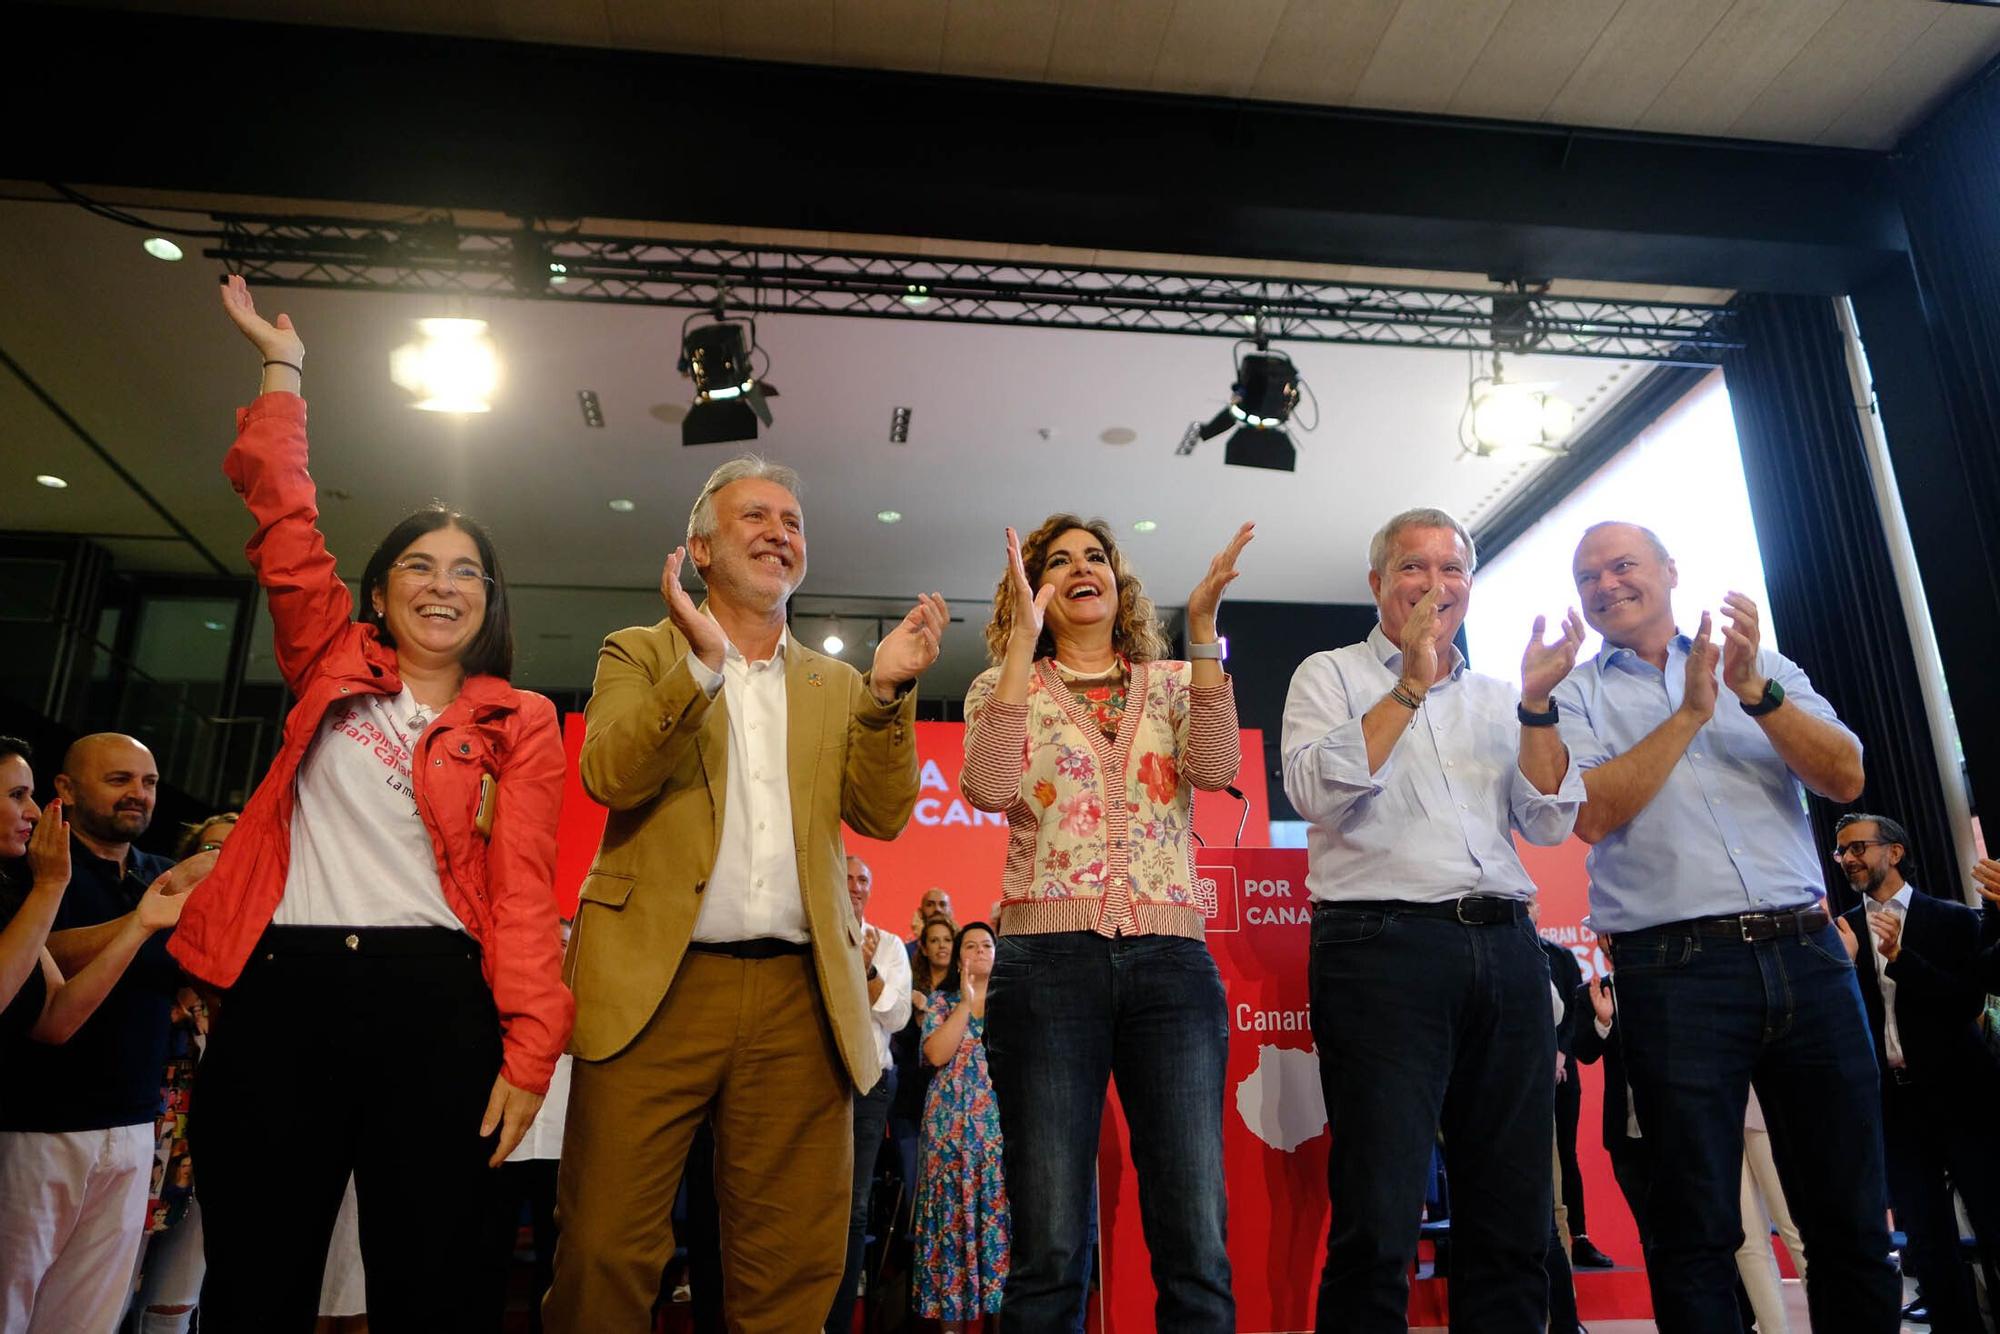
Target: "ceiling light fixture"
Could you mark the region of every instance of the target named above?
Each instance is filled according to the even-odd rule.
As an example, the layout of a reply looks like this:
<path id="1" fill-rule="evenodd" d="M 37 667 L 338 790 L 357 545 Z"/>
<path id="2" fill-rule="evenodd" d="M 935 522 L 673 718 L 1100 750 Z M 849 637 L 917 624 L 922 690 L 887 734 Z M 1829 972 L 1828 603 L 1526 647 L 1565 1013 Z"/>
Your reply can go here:
<path id="1" fill-rule="evenodd" d="M 876 517 L 883 524 L 893 524 L 901 521 L 903 517 L 902 512 L 892 509 L 884 509 L 877 512 Z"/>
<path id="2" fill-rule="evenodd" d="M 839 633 L 837 620 L 829 622 L 829 632 L 822 641 L 822 650 L 828 654 L 837 656 L 842 652 L 846 643 Z"/>
<path id="3" fill-rule="evenodd" d="M 905 405 L 892 408 L 892 420 L 889 438 L 891 443 L 902 444 L 907 443 L 908 439 L 911 414 L 911 409 Z"/>
<path id="4" fill-rule="evenodd" d="M 1296 450 L 1285 428 L 1302 394 L 1311 395 L 1287 354 L 1269 351 L 1269 340 L 1259 316 L 1254 339 L 1236 344 L 1239 350 L 1250 342 L 1255 350 L 1239 355 L 1229 403 L 1206 424 L 1193 427 L 1176 453 L 1191 453 L 1195 442 L 1213 438 L 1236 426 L 1225 450 L 1225 464 L 1289 472 L 1296 470 Z"/>
<path id="5" fill-rule="evenodd" d="M 693 315 L 684 321 L 678 370 L 694 382 L 697 394 L 682 424 L 683 446 L 755 440 L 759 422 L 769 427 L 774 421 L 766 399 L 779 395 L 777 389 L 764 381 L 753 369 L 753 356 L 759 350 L 754 319 L 727 319 L 724 304 L 727 289 L 721 289 L 712 310 Z M 703 318 L 711 322 L 696 326 Z"/>
<path id="6" fill-rule="evenodd" d="M 65 478 L 51 474 L 37 474 L 34 479 L 38 484 L 46 488 L 57 490 L 67 489 L 69 484 Z"/>
<path id="7" fill-rule="evenodd" d="M 625 498 L 615 498 L 607 501 L 607 507 L 615 513 L 632 513 L 636 507 L 632 500 Z"/>
<path id="8" fill-rule="evenodd" d="M 1156 530 L 1158 525 L 1156 521 L 1148 519 L 1141 519 L 1134 522 L 1132 526 L 1134 531 L 1140 533 L 1150 533 Z"/>
<path id="9" fill-rule="evenodd" d="M 1574 406 L 1553 391 L 1553 382 L 1528 382 L 1508 379 L 1504 371 L 1501 354 L 1494 352 L 1486 375 L 1475 374 L 1469 382 L 1466 405 L 1461 421 L 1461 449 L 1477 457 L 1514 456 L 1534 450 L 1560 454 L 1575 425 L 1576 411 Z"/>
<path id="10" fill-rule="evenodd" d="M 183 258 L 183 250 L 174 242 L 164 237 L 155 236 L 147 239 L 141 244 L 146 253 L 155 258 L 165 262 L 177 262 Z"/>
<path id="11" fill-rule="evenodd" d="M 605 426 L 600 400 L 595 390 L 583 389 L 578 391 L 579 405 L 587 427 L 600 429 Z"/>
<path id="12" fill-rule="evenodd" d="M 923 307 L 931 301 L 928 285 L 911 284 L 906 286 L 906 291 L 901 298 L 902 302 L 907 306 L 914 309 Z"/>
<path id="13" fill-rule="evenodd" d="M 457 318 L 433 318 L 416 320 L 420 341 L 400 346 L 391 354 L 391 380 L 418 398 L 412 406 L 421 411 L 461 414 L 487 413 L 500 376 L 499 357 L 484 320 Z"/>

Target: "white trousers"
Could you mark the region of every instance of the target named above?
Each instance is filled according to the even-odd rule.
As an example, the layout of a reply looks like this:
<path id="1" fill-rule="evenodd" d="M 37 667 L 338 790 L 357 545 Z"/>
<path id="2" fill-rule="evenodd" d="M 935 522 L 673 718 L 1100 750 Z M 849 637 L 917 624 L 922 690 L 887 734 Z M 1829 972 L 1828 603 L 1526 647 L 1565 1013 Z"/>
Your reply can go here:
<path id="1" fill-rule="evenodd" d="M 64 1133 L 0 1132 L 0 1334 L 113 1334 L 130 1298 L 135 1265 L 143 1237 L 154 1155 L 154 1126 L 150 1122 L 102 1130 Z"/>
<path id="2" fill-rule="evenodd" d="M 1798 1229 L 1792 1219 L 1776 1171 L 1767 1131 L 1752 1127 L 1746 1128 L 1740 1202 L 1744 1240 L 1736 1255 L 1738 1271 L 1751 1302 L 1760 1334 L 1789 1334 L 1780 1274 L 1769 1237 L 1774 1223 L 1803 1282 L 1806 1276 L 1806 1257 Z"/>

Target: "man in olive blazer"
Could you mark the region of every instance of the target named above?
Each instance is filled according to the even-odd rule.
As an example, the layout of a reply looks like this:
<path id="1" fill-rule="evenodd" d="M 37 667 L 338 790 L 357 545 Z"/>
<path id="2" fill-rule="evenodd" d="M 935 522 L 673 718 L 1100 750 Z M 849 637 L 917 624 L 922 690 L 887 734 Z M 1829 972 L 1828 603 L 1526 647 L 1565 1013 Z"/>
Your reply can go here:
<path id="1" fill-rule="evenodd" d="M 803 516 L 792 471 L 746 456 L 716 470 L 693 509 L 686 546 L 669 557 L 662 583 L 668 619 L 611 634 L 601 650 L 580 766 L 587 791 L 611 810 L 599 851 L 583 887 L 565 970 L 578 1001 L 572 1088 L 558 1192 L 561 1235 L 545 1321 L 556 1334 L 617 1334 L 645 1329 L 673 1245 L 670 1215 L 691 1138 L 704 1118 L 714 1125 L 728 1320 L 733 1330 L 805 1331 L 822 1323 L 843 1269 L 851 1176 L 851 1096 L 879 1079 L 856 923 L 846 893 L 842 821 L 862 835 L 892 839 L 907 822 L 919 790 L 913 726 L 915 677 L 934 660 L 948 611 L 930 594 L 880 643 L 869 675 L 790 640 L 784 611 L 806 568 Z M 678 580 L 689 555 L 710 591 L 697 608 Z"/>

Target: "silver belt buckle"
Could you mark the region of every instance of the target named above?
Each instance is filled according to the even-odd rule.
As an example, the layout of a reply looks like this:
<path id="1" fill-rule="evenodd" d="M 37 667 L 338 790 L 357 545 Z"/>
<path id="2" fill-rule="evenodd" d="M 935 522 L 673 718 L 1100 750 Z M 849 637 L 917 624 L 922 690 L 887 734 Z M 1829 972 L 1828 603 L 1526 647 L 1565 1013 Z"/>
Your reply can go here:
<path id="1" fill-rule="evenodd" d="M 1768 913 L 1748 913 L 1739 915 L 1739 934 L 1744 943 L 1753 943 L 1761 939 L 1774 938 L 1776 934 L 1773 915 Z M 1765 929 L 1765 934 L 1761 936 L 1753 933 L 1756 925 L 1762 925 Z"/>
<path id="2" fill-rule="evenodd" d="M 1472 896 L 1466 894 L 1454 902 L 1455 917 L 1459 924 L 1469 925 L 1480 924 L 1474 920 L 1466 916 L 1465 905 Z"/>
<path id="3" fill-rule="evenodd" d="M 360 940 L 358 934 L 349 934 L 344 939 L 343 944 L 351 951 L 358 951 Z"/>

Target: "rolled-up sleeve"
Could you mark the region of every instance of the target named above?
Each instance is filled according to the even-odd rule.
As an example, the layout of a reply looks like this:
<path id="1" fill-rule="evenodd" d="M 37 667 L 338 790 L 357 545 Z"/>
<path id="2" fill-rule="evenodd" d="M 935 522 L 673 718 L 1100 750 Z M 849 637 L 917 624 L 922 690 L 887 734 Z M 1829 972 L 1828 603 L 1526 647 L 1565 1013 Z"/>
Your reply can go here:
<path id="1" fill-rule="evenodd" d="M 1580 766 L 1573 754 L 1556 793 L 1543 794 L 1516 765 L 1512 770 L 1509 799 L 1510 817 L 1515 827 L 1528 842 L 1540 846 L 1558 845 L 1573 832 L 1577 814 L 1587 797 Z"/>
<path id="2" fill-rule="evenodd" d="M 1559 714 L 1557 726 L 1570 756 L 1570 775 L 1577 775 L 1612 758 L 1609 748 L 1597 734 L 1587 706 L 1585 694 L 1578 679 L 1583 669 L 1579 668 L 1559 683 L 1551 697 Z"/>
<path id="3" fill-rule="evenodd" d="M 1329 652 L 1309 657 L 1295 672 L 1288 691 L 1281 732 L 1284 787 L 1288 799 L 1300 814 L 1313 823 L 1336 823 L 1354 806 L 1380 792 L 1394 762 L 1393 752 L 1379 771 L 1370 773 L 1362 722 Z"/>

